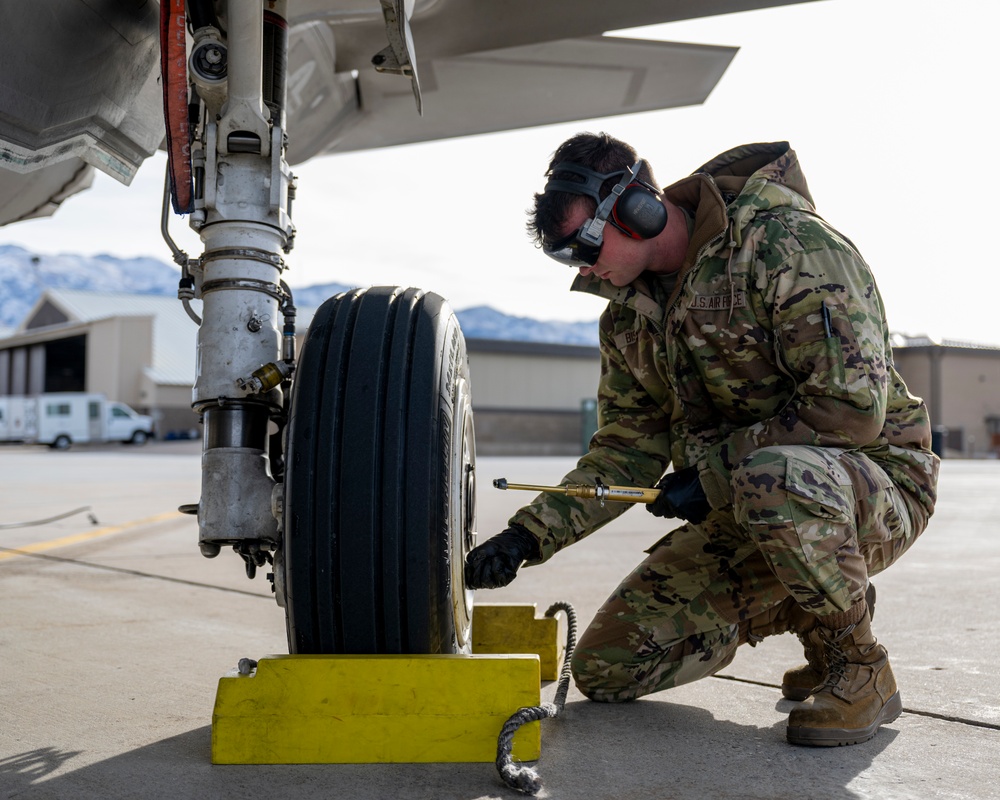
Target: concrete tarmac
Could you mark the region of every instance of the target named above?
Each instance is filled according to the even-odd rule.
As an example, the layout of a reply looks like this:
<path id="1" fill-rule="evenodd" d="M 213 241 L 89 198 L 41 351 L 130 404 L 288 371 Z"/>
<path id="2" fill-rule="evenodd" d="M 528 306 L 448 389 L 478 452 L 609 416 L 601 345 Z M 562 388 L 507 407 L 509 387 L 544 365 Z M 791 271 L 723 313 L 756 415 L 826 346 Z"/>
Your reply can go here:
<path id="1" fill-rule="evenodd" d="M 207 560 L 198 553 L 196 520 L 176 513 L 177 505 L 198 501 L 201 451 L 198 442 L 152 443 L 144 447 L 77 447 L 67 452 L 8 445 L 0 451 L 0 798 L 312 798 L 468 800 L 519 796 L 501 783 L 492 764 L 213 766 L 210 761 L 211 714 L 218 680 L 242 658 L 287 652 L 283 617 L 262 574 L 250 582 L 234 553 Z M 1000 798 L 1000 702 L 996 679 L 1000 642 L 1000 461 L 952 461 L 943 463 L 938 510 L 925 534 L 895 566 L 878 578 L 877 636 L 889 649 L 905 712 L 868 743 L 844 748 L 800 748 L 785 743 L 785 719 L 793 704 L 780 698 L 782 671 L 802 661 L 794 636 L 776 637 L 742 651 L 721 675 L 629 704 L 595 705 L 572 688 L 562 716 L 542 722 L 541 798 L 596 799 L 743 798 Z M 667 528 L 638 507 L 599 533 L 522 574 L 506 589 L 477 593 L 477 602 L 531 602 L 542 612 L 555 600 L 573 603 L 583 628 L 609 593 Z M 557 483 L 573 459 L 479 458 L 479 538 L 501 531 L 508 516 L 532 495 L 492 489 L 494 476 L 521 483 Z M 542 699 L 552 700 L 556 684 L 546 683 Z M 72 511 L 76 513 L 44 524 L 25 525 Z"/>

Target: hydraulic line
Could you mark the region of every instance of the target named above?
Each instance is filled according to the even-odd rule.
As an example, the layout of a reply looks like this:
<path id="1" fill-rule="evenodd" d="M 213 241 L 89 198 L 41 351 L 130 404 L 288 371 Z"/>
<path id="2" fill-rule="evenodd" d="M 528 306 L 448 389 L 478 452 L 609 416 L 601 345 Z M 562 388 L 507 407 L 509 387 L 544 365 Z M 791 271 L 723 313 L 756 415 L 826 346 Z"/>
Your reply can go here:
<path id="1" fill-rule="evenodd" d="M 168 164 L 165 179 L 163 199 L 161 213 L 161 234 L 171 251 L 174 260 L 181 269 L 181 276 L 178 287 L 178 297 L 181 301 L 185 311 L 189 317 L 195 324 L 200 326 L 202 322 L 201 318 L 191 305 L 191 300 L 195 299 L 196 294 L 194 281 L 190 273 L 189 260 L 188 254 L 178 246 L 169 233 L 170 199 L 170 186 L 171 180 L 169 162 Z"/>

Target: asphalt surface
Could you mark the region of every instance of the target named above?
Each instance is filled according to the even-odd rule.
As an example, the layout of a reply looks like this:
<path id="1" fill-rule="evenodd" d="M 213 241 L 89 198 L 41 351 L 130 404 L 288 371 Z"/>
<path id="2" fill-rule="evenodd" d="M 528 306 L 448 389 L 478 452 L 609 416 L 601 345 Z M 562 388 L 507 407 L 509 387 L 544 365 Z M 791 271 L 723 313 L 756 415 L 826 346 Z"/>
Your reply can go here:
<path id="1" fill-rule="evenodd" d="M 209 561 L 198 554 L 196 521 L 176 513 L 176 506 L 198 500 L 201 446 L 196 442 L 153 443 L 141 448 L 110 446 L 57 453 L 43 448 L 0 446 L 0 798 L 313 798 L 469 800 L 520 796 L 501 783 L 492 764 L 213 766 L 210 760 L 211 715 L 218 679 L 244 658 L 287 652 L 283 618 L 262 575 L 250 582 L 233 553 Z M 589 798 L 1000 798 L 1000 702 L 996 679 L 1000 640 L 1000 461 L 953 461 L 943 465 L 938 510 L 928 530 L 898 564 L 878 578 L 877 636 L 887 646 L 903 697 L 904 713 L 868 743 L 846 748 L 803 748 L 787 745 L 783 734 L 790 704 L 778 689 L 783 670 L 802 661 L 796 639 L 783 635 L 742 651 L 722 675 L 623 706 L 593 704 L 572 689 L 562 716 L 542 722 L 541 798 Z M 636 508 L 611 526 L 539 567 L 527 569 L 507 589 L 477 593 L 477 602 L 536 602 L 540 613 L 554 601 L 570 601 L 584 626 L 620 579 L 664 532 L 660 522 Z M 479 458 L 479 536 L 501 531 L 508 515 L 531 495 L 491 489 L 494 476 L 525 483 L 555 483 L 573 461 L 569 458 Z M 556 684 L 546 683 L 542 697 L 551 701 Z M 76 512 L 45 524 L 25 525 L 69 512 Z"/>

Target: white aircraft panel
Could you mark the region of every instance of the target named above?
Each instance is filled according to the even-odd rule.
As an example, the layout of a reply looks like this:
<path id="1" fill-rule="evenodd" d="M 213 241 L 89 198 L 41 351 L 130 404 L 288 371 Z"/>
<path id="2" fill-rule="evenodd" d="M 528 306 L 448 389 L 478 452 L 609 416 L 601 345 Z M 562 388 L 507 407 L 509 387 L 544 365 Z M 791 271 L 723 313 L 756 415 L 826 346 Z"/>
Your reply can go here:
<path id="1" fill-rule="evenodd" d="M 7 171 L 0 172 L 0 225 L 32 218 L 50 216 L 67 197 L 91 187 L 94 177 L 94 168 L 74 156 L 55 162 L 29 172 L 22 173 Z"/>

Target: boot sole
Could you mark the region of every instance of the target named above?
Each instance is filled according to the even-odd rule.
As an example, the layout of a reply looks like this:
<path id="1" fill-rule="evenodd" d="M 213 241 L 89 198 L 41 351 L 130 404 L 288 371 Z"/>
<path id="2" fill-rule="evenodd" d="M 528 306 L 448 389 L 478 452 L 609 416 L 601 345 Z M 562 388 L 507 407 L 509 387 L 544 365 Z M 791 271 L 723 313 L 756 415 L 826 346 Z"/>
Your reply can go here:
<path id="1" fill-rule="evenodd" d="M 898 690 L 885 704 L 874 722 L 864 728 L 852 729 L 788 727 L 786 733 L 787 739 L 791 744 L 820 747 L 831 747 L 852 745 L 865 742 L 873 738 L 881 725 L 889 723 L 898 718 L 902 711 L 901 697 Z"/>

